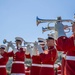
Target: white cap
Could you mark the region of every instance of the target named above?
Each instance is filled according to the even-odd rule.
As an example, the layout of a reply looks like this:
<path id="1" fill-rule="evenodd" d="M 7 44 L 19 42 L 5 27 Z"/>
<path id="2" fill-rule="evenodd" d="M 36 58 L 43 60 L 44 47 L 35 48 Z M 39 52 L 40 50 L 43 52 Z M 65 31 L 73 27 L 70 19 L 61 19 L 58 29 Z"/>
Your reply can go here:
<path id="1" fill-rule="evenodd" d="M 48 37 L 50 37 L 54 38 L 54 33 L 50 34 L 48 34 Z"/>
<path id="2" fill-rule="evenodd" d="M 39 40 L 44 41 L 46 40 L 42 38 L 38 38 L 38 42 Z"/>
<path id="3" fill-rule="evenodd" d="M 24 39 L 20 37 L 15 37 L 16 42 L 18 40 L 20 40 L 22 43 L 24 40 Z"/>
<path id="4" fill-rule="evenodd" d="M 0 45 L 0 48 L 4 48 L 5 50 L 6 46 L 4 45 Z"/>
<path id="5" fill-rule="evenodd" d="M 38 38 L 38 43 L 41 44 L 45 44 L 45 42 L 46 40 L 42 38 Z"/>
<path id="6" fill-rule="evenodd" d="M 57 39 L 58 38 L 57 35 L 58 33 L 56 31 L 53 33 L 48 34 L 48 37 L 53 37 L 51 38 Z"/>

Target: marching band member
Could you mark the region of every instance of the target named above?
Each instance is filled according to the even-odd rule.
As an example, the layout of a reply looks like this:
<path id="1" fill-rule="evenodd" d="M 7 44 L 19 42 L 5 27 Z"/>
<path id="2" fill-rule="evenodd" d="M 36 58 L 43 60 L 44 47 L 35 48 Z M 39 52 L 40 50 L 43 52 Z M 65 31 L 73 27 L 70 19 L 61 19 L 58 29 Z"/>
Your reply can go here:
<path id="1" fill-rule="evenodd" d="M 55 63 L 54 66 L 55 71 L 55 75 L 59 75 L 57 73 L 58 66 L 59 67 L 57 63 Z"/>
<path id="2" fill-rule="evenodd" d="M 41 61 L 40 56 L 38 50 L 39 49 L 42 48 L 41 49 L 43 51 L 45 43 L 42 39 L 38 39 L 38 42 L 37 44 L 36 42 L 34 46 L 35 53 L 32 57 L 32 62 L 31 71 L 30 75 L 39 75 L 41 66 Z M 39 43 L 40 47 L 41 48 L 38 47 L 38 43 Z M 37 47 L 36 48 L 36 46 L 37 46 Z"/>
<path id="3" fill-rule="evenodd" d="M 31 56 L 29 50 L 30 48 L 30 52 L 31 50 L 32 52 L 31 47 L 30 45 L 27 45 L 26 52 L 25 51 L 26 56 L 26 60 L 31 60 Z M 26 75 L 30 75 L 30 67 L 31 69 L 30 64 L 29 66 L 26 62 L 25 67 L 25 73 Z"/>
<path id="4" fill-rule="evenodd" d="M 57 44 L 58 48 L 60 48 L 60 50 L 65 51 L 67 52 L 66 57 L 66 75 L 75 75 L 75 23 L 74 21 L 72 25 L 72 29 L 73 35 L 72 36 L 68 38 L 65 33 L 64 30 L 64 25 L 60 22 L 56 24 L 55 23 L 55 28 L 58 33 L 58 37 Z"/>
<path id="5" fill-rule="evenodd" d="M 31 59 L 31 56 L 28 50 L 26 49 L 25 55 L 26 53 L 26 59 Z"/>
<path id="6" fill-rule="evenodd" d="M 45 52 L 40 54 L 41 61 L 42 67 L 41 65 L 40 75 L 55 75 L 54 70 L 54 64 L 57 58 L 57 51 L 54 44 L 54 38 L 52 37 L 48 37 L 47 41 L 47 45 L 48 49 L 44 51 Z"/>
<path id="7" fill-rule="evenodd" d="M 61 63 L 58 63 L 57 74 L 58 75 L 62 75 L 61 72 Z"/>
<path id="8" fill-rule="evenodd" d="M 11 42 L 10 43 L 11 48 L 12 46 L 13 51 L 8 53 L 9 56 L 12 57 L 13 57 L 13 59 L 11 71 L 11 75 L 25 75 L 25 68 L 24 64 L 25 58 L 25 49 L 23 48 L 22 47 L 23 38 L 19 37 L 16 37 L 15 40 L 17 48 L 17 50 Z"/>
<path id="9" fill-rule="evenodd" d="M 6 69 L 6 65 L 8 61 L 8 57 L 9 59 L 8 54 L 5 50 L 6 50 L 6 46 L 4 45 L 0 45 L 0 75 L 7 75 Z"/>
<path id="10" fill-rule="evenodd" d="M 65 51 L 62 55 L 62 59 L 61 66 L 61 75 L 66 75 L 66 66 L 65 68 L 66 62 L 66 53 Z"/>
<path id="11" fill-rule="evenodd" d="M 26 75 L 30 75 L 30 66 L 25 66 L 25 73 Z"/>

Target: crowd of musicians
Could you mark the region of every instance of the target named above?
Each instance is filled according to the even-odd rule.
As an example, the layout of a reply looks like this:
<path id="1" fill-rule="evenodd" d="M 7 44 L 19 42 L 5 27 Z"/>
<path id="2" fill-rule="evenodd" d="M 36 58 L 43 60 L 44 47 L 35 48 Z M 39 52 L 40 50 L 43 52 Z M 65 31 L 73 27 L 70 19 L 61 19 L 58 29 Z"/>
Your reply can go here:
<path id="1" fill-rule="evenodd" d="M 15 37 L 15 41 L 16 45 L 15 47 L 14 45 L 11 41 L 6 44 L 8 45 L 0 45 L 0 75 L 7 75 L 6 65 L 9 60 L 9 57 L 13 57 L 12 65 L 11 70 L 11 75 L 75 75 L 75 22 L 73 22 L 72 25 L 72 29 L 73 35 L 71 37 L 67 37 L 64 31 L 64 29 L 63 25 L 59 26 L 59 24 L 56 24 L 55 28 L 58 33 L 58 37 L 56 41 L 54 38 L 55 37 L 50 36 L 46 39 L 38 39 L 38 42 L 34 42 L 34 44 L 33 48 L 29 45 L 28 44 L 26 50 L 22 45 L 22 44 L 24 41 L 24 39 L 20 37 Z M 58 59 L 58 55 L 57 51 L 63 52 L 62 61 L 63 62 L 58 63 L 58 65 L 54 66 L 56 65 L 54 65 L 57 59 Z M 30 58 L 32 61 L 32 63 L 30 67 L 29 66 L 29 70 L 27 66 L 26 67 L 24 63 L 25 59 L 26 58 Z M 10 47 L 11 49 L 12 47 L 12 51 L 10 52 L 8 51 Z"/>

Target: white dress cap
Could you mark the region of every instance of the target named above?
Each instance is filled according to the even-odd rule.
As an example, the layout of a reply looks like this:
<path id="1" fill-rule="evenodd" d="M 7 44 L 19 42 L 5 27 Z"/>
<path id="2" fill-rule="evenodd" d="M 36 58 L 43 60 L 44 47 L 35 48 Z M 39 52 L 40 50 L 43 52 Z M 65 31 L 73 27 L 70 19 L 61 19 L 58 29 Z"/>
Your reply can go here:
<path id="1" fill-rule="evenodd" d="M 46 40 L 42 38 L 38 38 L 38 43 L 41 44 L 45 44 L 45 42 Z"/>
<path id="2" fill-rule="evenodd" d="M 20 40 L 22 43 L 24 40 L 24 39 L 20 37 L 15 37 L 16 42 L 18 40 Z"/>
<path id="3" fill-rule="evenodd" d="M 6 48 L 6 46 L 4 45 L 0 45 L 0 48 Z"/>

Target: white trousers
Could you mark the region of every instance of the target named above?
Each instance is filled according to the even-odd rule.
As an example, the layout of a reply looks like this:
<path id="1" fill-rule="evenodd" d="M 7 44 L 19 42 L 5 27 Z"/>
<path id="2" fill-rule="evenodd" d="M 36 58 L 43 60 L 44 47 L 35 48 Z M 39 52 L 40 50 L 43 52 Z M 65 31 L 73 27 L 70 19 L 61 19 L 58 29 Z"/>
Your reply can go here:
<path id="1" fill-rule="evenodd" d="M 11 75 L 24 75 L 26 74 L 18 73 L 11 73 Z"/>

